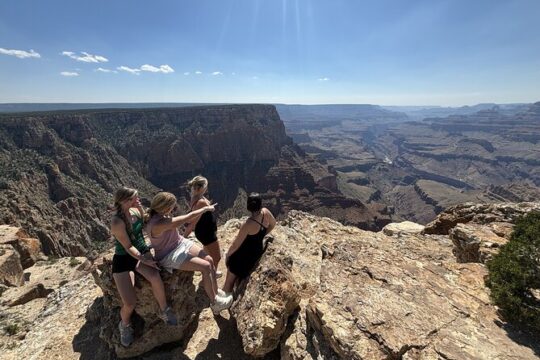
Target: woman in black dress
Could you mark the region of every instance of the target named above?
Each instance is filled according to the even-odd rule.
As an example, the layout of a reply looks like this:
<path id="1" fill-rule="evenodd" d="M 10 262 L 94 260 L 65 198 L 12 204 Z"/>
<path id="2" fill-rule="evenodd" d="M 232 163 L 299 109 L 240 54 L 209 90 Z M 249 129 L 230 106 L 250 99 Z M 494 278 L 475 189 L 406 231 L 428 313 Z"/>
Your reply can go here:
<path id="1" fill-rule="evenodd" d="M 184 232 L 184 237 L 188 237 L 190 233 L 194 230 L 196 237 L 203 246 L 204 250 L 212 257 L 215 269 L 217 269 L 221 256 L 220 246 L 217 237 L 217 224 L 213 212 L 207 211 L 188 224 Z M 191 192 L 190 211 L 194 211 L 204 207 L 210 205 L 210 201 L 204 196 L 208 189 L 208 181 L 205 177 L 198 175 L 188 182 L 188 186 Z M 220 271 L 216 271 L 216 276 L 218 279 L 222 275 Z"/>
<path id="2" fill-rule="evenodd" d="M 226 264 L 228 269 L 225 284 L 223 289 L 227 295 L 232 292 L 236 280 L 248 277 L 251 272 L 264 251 L 263 238 L 272 231 L 276 224 L 276 220 L 270 211 L 266 208 L 262 208 L 262 201 L 260 195 L 256 193 L 251 193 L 247 200 L 247 208 L 252 214 L 241 227 L 233 243 L 229 249 L 226 256 Z"/>

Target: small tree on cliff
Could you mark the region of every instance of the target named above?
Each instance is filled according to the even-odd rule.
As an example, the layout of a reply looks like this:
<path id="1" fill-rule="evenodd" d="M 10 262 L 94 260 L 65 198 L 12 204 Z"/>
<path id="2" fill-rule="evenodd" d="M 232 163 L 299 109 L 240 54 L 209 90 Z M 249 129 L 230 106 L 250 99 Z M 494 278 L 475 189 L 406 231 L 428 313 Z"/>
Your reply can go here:
<path id="1" fill-rule="evenodd" d="M 501 309 L 502 315 L 510 321 L 523 324 L 535 330 L 540 331 L 540 212 L 532 212 L 517 221 L 509 242 L 501 247 L 500 251 L 487 265 L 489 273 L 485 283 L 491 290 L 491 296 L 495 303 Z"/>

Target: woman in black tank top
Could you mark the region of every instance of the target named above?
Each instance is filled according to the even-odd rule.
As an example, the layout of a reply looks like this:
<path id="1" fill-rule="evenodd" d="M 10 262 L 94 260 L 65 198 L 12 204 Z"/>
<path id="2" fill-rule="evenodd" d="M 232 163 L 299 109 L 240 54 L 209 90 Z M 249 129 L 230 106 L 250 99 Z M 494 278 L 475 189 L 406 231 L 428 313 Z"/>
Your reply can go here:
<path id="1" fill-rule="evenodd" d="M 204 249 L 212 258 L 216 269 L 221 259 L 221 252 L 217 237 L 217 225 L 215 217 L 212 212 L 206 212 L 190 223 L 189 223 L 184 232 L 184 237 L 186 237 L 194 230 L 196 238 L 200 241 Z M 205 177 L 198 175 L 188 182 L 188 185 L 191 191 L 190 211 L 196 210 L 205 206 L 210 205 L 210 201 L 203 196 L 208 191 L 208 181 Z M 216 271 L 216 277 L 220 277 L 222 272 Z"/>
<path id="2" fill-rule="evenodd" d="M 262 202 L 259 194 L 253 193 L 249 195 L 247 202 L 247 208 L 252 214 L 241 227 L 237 236 L 230 248 L 227 254 L 226 263 L 228 270 L 225 284 L 223 290 L 228 294 L 232 292 L 236 280 L 248 277 L 264 252 L 263 240 L 266 235 L 271 232 L 276 223 L 275 219 L 271 212 L 267 209 L 262 207 Z"/>

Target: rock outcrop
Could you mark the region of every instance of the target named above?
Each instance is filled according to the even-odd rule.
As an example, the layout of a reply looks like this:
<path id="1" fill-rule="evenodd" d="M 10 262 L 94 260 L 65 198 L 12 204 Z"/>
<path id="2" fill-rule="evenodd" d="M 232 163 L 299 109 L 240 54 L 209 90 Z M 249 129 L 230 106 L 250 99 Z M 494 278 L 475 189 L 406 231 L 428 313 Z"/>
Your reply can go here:
<path id="1" fill-rule="evenodd" d="M 23 270 L 18 252 L 10 245 L 2 245 L 0 248 L 0 283 L 9 286 L 19 286 L 24 283 Z"/>
<path id="2" fill-rule="evenodd" d="M 120 358 L 136 356 L 147 352 L 160 345 L 176 342 L 184 338 L 189 327 L 196 318 L 200 311 L 197 305 L 195 289 L 192 272 L 180 272 L 176 271 L 171 274 L 165 271 L 161 273 L 164 284 L 168 302 L 178 319 L 178 326 L 167 325 L 158 316 L 160 309 L 153 295 L 151 285 L 140 274 L 136 274 L 136 287 L 137 305 L 132 320 L 135 332 L 135 340 L 129 347 L 125 347 L 120 344 L 118 329 L 118 324 L 120 320 L 119 310 L 121 305 L 121 301 L 112 276 L 112 252 L 100 260 L 93 272 L 94 278 L 104 295 L 102 308 L 99 314 L 101 321 L 100 336 Z"/>
<path id="3" fill-rule="evenodd" d="M 179 358 L 194 359 L 229 358 L 251 359 L 247 353 L 266 359 L 459 359 L 536 359 L 540 351 L 538 344 L 524 332 L 518 333 L 506 326 L 489 300 L 489 293 L 484 284 L 486 269 L 483 263 L 461 263 L 456 261 L 451 240 L 447 235 L 404 234 L 389 237 L 382 232 L 370 232 L 343 225 L 333 220 L 291 210 L 286 218 L 275 227 L 266 251 L 251 276 L 236 288 L 236 300 L 230 311 L 233 319 L 229 319 L 226 312 L 217 317 L 212 316 L 203 301 L 205 295 L 195 286 L 201 278 L 190 273 L 162 274 L 181 324 L 190 324 L 173 331 L 156 318 L 157 307 L 148 283 L 137 277 L 137 317 L 142 329 L 131 348 L 117 346 L 118 297 L 110 276 L 110 254 L 94 273 L 105 297 L 98 297 L 102 292 L 85 277 L 79 280 L 85 287 L 74 292 L 77 282 L 70 282 L 47 297 L 44 308 L 47 315 L 40 316 L 19 346 L 6 352 L 8 358 L 27 357 L 33 351 L 41 358 L 54 356 L 77 357 L 77 350 L 86 356 L 94 353 L 105 359 L 140 354 L 139 359 Z M 242 221 L 234 219 L 219 228 L 218 235 L 224 249 L 234 240 Z M 500 222 L 490 223 L 488 219 L 501 219 L 484 211 L 482 217 L 484 224 L 498 236 L 508 237 L 508 227 Z M 44 316 L 57 325 L 62 316 L 73 322 L 49 340 L 43 334 L 51 328 Z M 155 338 L 169 343 L 176 334 L 175 344 L 143 353 L 156 345 Z M 90 306 L 85 319 L 81 304 Z M 70 333 L 74 344 L 65 344 Z M 117 355 L 106 352 L 110 345 Z M 66 294 L 66 300 L 59 300 L 59 294 Z M 93 329 L 100 329 L 101 340 Z M 79 314 L 65 313 L 66 308 Z"/>
<path id="4" fill-rule="evenodd" d="M 433 221 L 425 226 L 424 234 L 431 234 L 448 235 L 450 230 L 459 223 L 466 223 L 473 222 L 479 224 L 484 224 L 497 222 L 504 223 L 512 223 L 518 218 L 534 210 L 540 211 L 540 203 L 529 203 L 509 203 L 481 204 L 467 203 L 451 207 L 442 213 Z"/>
<path id="5" fill-rule="evenodd" d="M 454 248 L 453 252 L 458 262 L 479 262 L 484 263 L 492 258 L 498 251 L 498 249 L 509 240 L 504 237 L 500 236 L 495 233 L 490 226 L 468 223 L 466 224 L 458 224 L 450 230 L 450 238 L 454 244 Z"/>
<path id="6" fill-rule="evenodd" d="M 0 225 L 0 244 L 11 244 L 21 257 L 21 266 L 25 269 L 34 265 L 36 261 L 43 258 L 43 256 L 41 244 L 38 239 L 30 238 L 26 232 L 20 228 L 7 225 Z"/>
<path id="7" fill-rule="evenodd" d="M 392 236 L 399 236 L 419 234 L 426 228 L 422 225 L 408 221 L 397 223 L 391 223 L 385 226 L 382 231 L 385 235 Z"/>

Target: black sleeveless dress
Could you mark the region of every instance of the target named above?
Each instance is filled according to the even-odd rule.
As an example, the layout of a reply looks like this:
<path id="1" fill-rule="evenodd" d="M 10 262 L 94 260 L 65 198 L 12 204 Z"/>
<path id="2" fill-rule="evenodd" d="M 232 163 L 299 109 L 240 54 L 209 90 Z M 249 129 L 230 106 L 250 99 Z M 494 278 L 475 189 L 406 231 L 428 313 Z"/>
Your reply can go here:
<path id="1" fill-rule="evenodd" d="M 216 235 L 217 229 L 217 224 L 213 212 L 205 211 L 201 216 L 197 222 L 194 230 L 196 238 L 204 245 L 208 245 L 218 240 Z M 191 209 L 192 212 L 193 205 Z"/>
<path id="2" fill-rule="evenodd" d="M 238 249 L 231 255 L 227 259 L 226 264 L 229 270 L 240 279 L 248 277 L 256 264 L 264 252 L 263 240 L 267 232 L 267 228 L 261 223 L 252 218 L 248 219 L 257 222 L 260 226 L 259 231 L 255 234 L 251 235 L 247 235 L 245 239 Z M 264 222 L 264 213 L 261 221 Z"/>

